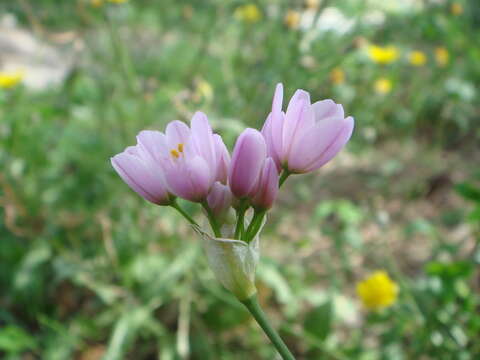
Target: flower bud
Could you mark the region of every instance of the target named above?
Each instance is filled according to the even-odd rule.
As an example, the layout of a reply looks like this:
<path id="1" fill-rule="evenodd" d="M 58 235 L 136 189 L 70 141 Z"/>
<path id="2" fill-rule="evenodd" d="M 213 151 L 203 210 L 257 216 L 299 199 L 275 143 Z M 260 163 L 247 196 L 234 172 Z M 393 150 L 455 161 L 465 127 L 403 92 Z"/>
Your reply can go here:
<path id="1" fill-rule="evenodd" d="M 266 161 L 257 185 L 256 192 L 254 196 L 251 200 L 251 204 L 256 208 L 267 210 L 271 208 L 276 198 L 278 192 L 279 186 L 279 178 L 277 170 L 275 163 L 272 158 L 268 157 Z"/>
<path id="2" fill-rule="evenodd" d="M 265 161 L 266 153 L 266 147 L 265 140 L 259 131 L 248 128 L 239 136 L 235 145 L 230 166 L 228 179 L 232 193 L 239 199 L 251 196 L 255 189 L 262 169 Z"/>
<path id="3" fill-rule="evenodd" d="M 207 198 L 207 201 L 210 208 L 215 216 L 216 217 L 221 220 L 224 219 L 232 203 L 232 195 L 230 189 L 227 185 L 223 185 L 222 183 L 217 181 L 214 184 Z"/>

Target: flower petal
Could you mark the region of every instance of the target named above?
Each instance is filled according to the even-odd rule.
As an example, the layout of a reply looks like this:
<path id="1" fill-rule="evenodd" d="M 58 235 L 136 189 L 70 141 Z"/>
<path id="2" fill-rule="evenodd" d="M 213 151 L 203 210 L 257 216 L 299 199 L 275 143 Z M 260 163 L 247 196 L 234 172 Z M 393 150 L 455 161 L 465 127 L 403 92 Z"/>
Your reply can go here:
<path id="1" fill-rule="evenodd" d="M 192 141 L 199 155 L 203 157 L 206 161 L 211 170 L 212 176 L 212 182 L 215 177 L 216 173 L 217 163 L 214 140 L 212 130 L 207 117 L 204 113 L 200 112 L 196 112 L 192 118 L 191 123 L 191 130 L 192 135 L 190 140 Z"/>
<path id="2" fill-rule="evenodd" d="M 175 195 L 194 202 L 200 202 L 206 199 L 211 185 L 210 180 L 210 174 L 209 167 L 205 160 L 199 156 L 195 156 L 187 162 L 181 159 L 177 161 L 172 161 L 168 166 L 165 172 L 166 180 L 169 188 Z"/>
<path id="3" fill-rule="evenodd" d="M 343 126 L 340 132 L 336 137 L 334 141 L 329 145 L 318 159 L 313 163 L 306 168 L 307 172 L 313 171 L 319 168 L 325 164 L 333 158 L 344 146 L 349 140 L 352 134 L 354 126 L 354 119 L 351 117 L 347 117 L 346 119 L 342 120 Z"/>
<path id="4" fill-rule="evenodd" d="M 278 192 L 279 186 L 279 177 L 277 169 L 275 164 L 272 158 L 267 158 L 255 192 L 255 196 L 252 198 L 251 202 L 254 207 L 264 209 L 270 209 L 275 201 Z"/>
<path id="5" fill-rule="evenodd" d="M 247 128 L 238 138 L 234 148 L 229 174 L 229 183 L 233 194 L 238 198 L 248 197 L 255 187 L 266 157 L 266 146 L 265 141 L 261 133 L 254 129 Z"/>
<path id="6" fill-rule="evenodd" d="M 217 158 L 216 175 L 215 180 L 221 182 L 222 184 L 226 184 L 228 179 L 228 171 L 230 164 L 231 159 L 228 150 L 225 145 L 220 135 L 214 133 L 213 137 L 215 145 L 216 157 Z"/>
<path id="7" fill-rule="evenodd" d="M 272 112 L 280 112 L 282 111 L 283 97 L 283 84 L 279 82 L 276 86 L 272 103 Z"/>
<path id="8" fill-rule="evenodd" d="M 121 177 L 129 186 L 133 190 L 150 202 L 161 205 L 165 205 L 170 203 L 169 195 L 164 182 L 160 168 L 149 168 L 145 162 L 137 156 L 133 155 L 134 149 L 130 148 L 127 152 L 120 153 L 111 158 L 111 163 L 114 168 Z"/>
<path id="9" fill-rule="evenodd" d="M 155 163 L 162 163 L 163 159 L 169 156 L 169 147 L 168 149 L 166 138 L 164 134 L 158 131 L 145 130 L 140 132 L 137 136 L 137 141 L 139 145 L 139 148 L 135 147 L 136 151 L 142 152 L 146 158 Z"/>
<path id="10" fill-rule="evenodd" d="M 288 167 L 290 171 L 298 173 L 306 172 L 306 168 L 318 160 L 331 143 L 333 142 L 340 133 L 343 127 L 343 119 L 339 119 L 335 117 L 331 117 L 322 120 L 314 125 L 303 137 L 298 139 L 291 151 L 291 155 L 288 160 Z"/>
<path id="11" fill-rule="evenodd" d="M 315 120 L 318 121 L 324 118 L 331 117 L 335 117 L 344 118 L 344 112 L 343 108 L 341 104 L 337 104 L 329 98 L 325 100 L 319 101 L 312 104 L 313 110 L 315 114 Z"/>
<path id="12" fill-rule="evenodd" d="M 169 149 L 177 149 L 179 144 L 184 144 L 188 141 L 191 132 L 188 126 L 184 122 L 176 120 L 169 123 L 166 128 L 166 136 L 167 142 Z"/>
<path id="13" fill-rule="evenodd" d="M 307 132 L 315 125 L 315 117 L 312 106 L 304 100 L 300 100 L 291 106 L 290 105 L 285 117 L 283 131 L 283 139 L 281 160 L 285 163 L 290 161 L 292 150 L 292 146 Z"/>

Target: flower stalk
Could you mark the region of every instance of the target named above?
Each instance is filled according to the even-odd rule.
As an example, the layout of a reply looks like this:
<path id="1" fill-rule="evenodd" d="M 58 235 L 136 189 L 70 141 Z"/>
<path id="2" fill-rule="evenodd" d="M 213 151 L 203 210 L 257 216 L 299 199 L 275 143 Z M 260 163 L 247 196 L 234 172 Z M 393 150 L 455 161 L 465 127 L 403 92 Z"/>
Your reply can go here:
<path id="1" fill-rule="evenodd" d="M 245 300 L 241 301 L 255 319 L 258 324 L 263 330 L 284 360 L 296 360 L 292 354 L 281 338 L 276 331 L 271 325 L 268 320 L 259 303 L 256 294 L 251 297 Z"/>

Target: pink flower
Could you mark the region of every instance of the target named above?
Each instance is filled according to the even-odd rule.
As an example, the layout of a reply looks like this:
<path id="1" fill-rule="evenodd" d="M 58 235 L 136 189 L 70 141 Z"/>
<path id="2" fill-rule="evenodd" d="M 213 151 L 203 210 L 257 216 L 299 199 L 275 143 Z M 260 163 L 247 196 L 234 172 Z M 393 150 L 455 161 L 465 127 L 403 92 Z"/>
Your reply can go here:
<path id="1" fill-rule="evenodd" d="M 215 216 L 220 219 L 224 218 L 232 204 L 232 194 L 229 187 L 218 181 L 213 184 L 213 185 L 211 190 L 207 198 L 207 200 L 209 207 L 212 211 Z"/>
<path id="2" fill-rule="evenodd" d="M 233 153 L 228 175 L 228 180 L 232 193 L 239 199 L 252 196 L 253 195 L 266 158 L 266 146 L 265 141 L 261 133 L 254 129 L 248 128 L 241 133 L 236 142 Z"/>
<path id="3" fill-rule="evenodd" d="M 262 209 L 267 210 L 271 208 L 276 198 L 278 192 L 279 186 L 279 178 L 277 169 L 275 163 L 273 159 L 269 157 L 265 160 L 265 165 L 262 170 L 255 192 L 255 194 L 251 200 L 251 203 L 253 207 Z"/>
<path id="4" fill-rule="evenodd" d="M 138 146 L 131 146 L 126 148 L 124 152 L 118 154 L 111 158 L 111 164 L 123 180 L 136 192 L 150 202 L 160 205 L 169 205 L 171 201 L 171 197 L 167 190 L 162 170 L 159 166 L 153 165 L 149 162 L 148 157 Z"/>
<path id="5" fill-rule="evenodd" d="M 138 144 L 148 156 L 151 164 L 162 168 L 169 191 L 175 195 L 194 202 L 201 202 L 205 200 L 213 184 L 218 178 L 224 176 L 219 168 L 223 166 L 228 160 L 223 152 L 224 142 L 217 136 L 213 134 L 205 114 L 197 111 L 192 118 L 190 128 L 181 121 L 172 121 L 167 125 L 165 134 L 157 131 L 141 131 L 137 137 Z"/>
<path id="6" fill-rule="evenodd" d="M 273 98 L 272 111 L 268 116 L 262 130 L 267 146 L 268 154 L 275 162 L 279 171 L 282 167 L 293 173 L 304 173 L 314 171 L 328 162 L 340 151 L 350 138 L 354 127 L 354 119 L 350 117 L 344 118 L 343 106 L 330 100 L 318 101 L 311 105 L 309 93 L 303 90 L 297 90 L 289 102 L 286 113 L 282 112 L 283 92 L 283 84 L 278 84 Z"/>

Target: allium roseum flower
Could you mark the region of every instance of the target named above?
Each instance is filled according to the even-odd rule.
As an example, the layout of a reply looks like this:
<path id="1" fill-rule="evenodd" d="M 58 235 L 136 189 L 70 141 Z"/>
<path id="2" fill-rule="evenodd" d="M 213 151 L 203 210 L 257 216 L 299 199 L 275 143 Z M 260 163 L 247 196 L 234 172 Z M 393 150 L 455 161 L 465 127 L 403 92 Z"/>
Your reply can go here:
<path id="1" fill-rule="evenodd" d="M 273 98 L 272 111 L 268 116 L 262 130 L 267 146 L 268 154 L 275 162 L 279 170 L 283 168 L 291 173 L 305 173 L 313 171 L 324 165 L 336 155 L 350 139 L 353 130 L 354 122 L 352 117 L 344 118 L 343 106 L 330 100 L 318 101 L 311 105 L 309 93 L 303 90 L 297 90 L 289 102 L 286 113 L 282 112 L 283 92 L 283 84 L 278 84 Z"/>
<path id="2" fill-rule="evenodd" d="M 169 205 L 172 199 L 167 190 L 162 170 L 158 165 L 150 162 L 147 154 L 138 146 L 133 146 L 127 147 L 124 152 L 118 154 L 111 158 L 111 164 L 124 181 L 128 184 L 130 188 L 147 200 L 158 205 Z"/>
<path id="3" fill-rule="evenodd" d="M 260 256 L 260 235 L 266 220 L 266 215 L 274 203 L 280 186 L 293 173 L 306 173 L 319 168 L 335 156 L 346 143 L 352 134 L 354 122 L 352 117 L 345 118 L 342 106 L 328 99 L 311 104 L 309 93 L 298 89 L 288 104 L 286 113 L 282 111 L 283 87 L 278 83 L 273 99 L 272 110 L 268 116 L 261 132 L 247 127 L 238 137 L 231 157 L 221 137 L 213 133 L 205 113 L 197 112 L 192 118 L 190 127 L 180 121 L 172 121 L 167 125 L 165 133 L 157 131 L 141 131 L 137 137 L 137 145 L 129 147 L 111 159 L 113 167 L 128 185 L 147 200 L 160 205 L 169 205 L 183 216 L 201 236 L 209 264 L 217 279 L 243 303 L 262 327 L 284 360 L 294 360 L 293 356 L 279 336 L 268 322 L 257 301 L 255 282 L 255 272 Z M 393 303 L 396 297 L 396 285 L 383 275 L 379 274 L 359 285 L 359 294 L 366 305 L 373 308 L 383 307 Z M 211 231 L 203 229 L 175 197 L 200 203 L 209 222 Z M 232 207 L 236 216 L 234 222 Z"/>
<path id="4" fill-rule="evenodd" d="M 224 153 L 224 146 L 221 138 L 215 137 L 205 114 L 198 112 L 192 117 L 190 129 L 184 122 L 174 121 L 167 125 L 165 134 L 157 131 L 142 131 L 137 138 L 139 144 L 150 156 L 152 162 L 160 165 L 164 172 L 168 189 L 175 195 L 194 202 L 201 202 L 205 200 L 213 184 L 217 179 L 217 175 L 223 179 L 223 172 L 218 170 L 220 164 L 223 168 L 228 159 Z"/>

